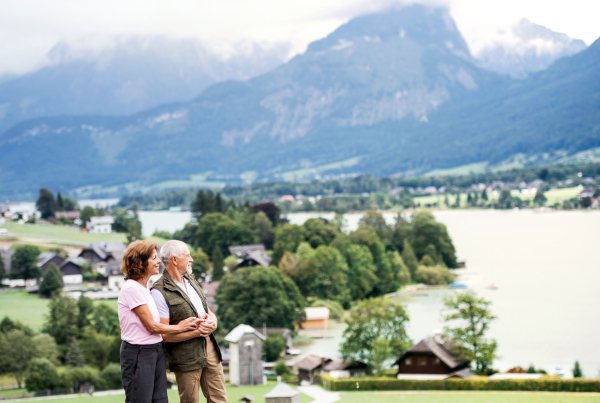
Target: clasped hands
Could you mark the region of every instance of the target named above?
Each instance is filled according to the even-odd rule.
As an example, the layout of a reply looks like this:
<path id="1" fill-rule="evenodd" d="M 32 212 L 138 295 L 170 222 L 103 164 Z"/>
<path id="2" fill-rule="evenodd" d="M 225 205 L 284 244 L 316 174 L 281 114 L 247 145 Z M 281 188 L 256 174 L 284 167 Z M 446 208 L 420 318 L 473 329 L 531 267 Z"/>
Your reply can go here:
<path id="1" fill-rule="evenodd" d="M 197 333 L 196 337 L 204 337 L 209 336 L 212 332 L 216 330 L 217 326 L 216 322 L 206 313 L 201 315 L 197 318 L 191 317 L 186 319 L 179 324 L 182 330 L 186 332 L 189 331 L 193 331 Z"/>

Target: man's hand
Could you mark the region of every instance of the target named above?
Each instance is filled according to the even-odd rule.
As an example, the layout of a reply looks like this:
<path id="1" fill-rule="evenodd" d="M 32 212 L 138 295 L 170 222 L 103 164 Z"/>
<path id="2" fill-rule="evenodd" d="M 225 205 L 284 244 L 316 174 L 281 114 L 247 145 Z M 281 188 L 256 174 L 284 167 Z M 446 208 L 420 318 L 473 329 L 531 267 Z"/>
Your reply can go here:
<path id="1" fill-rule="evenodd" d="M 178 324 L 179 330 L 181 333 L 191 331 L 196 329 L 201 322 L 200 318 L 191 317 L 182 321 Z"/>
<path id="2" fill-rule="evenodd" d="M 205 320 L 199 325 L 198 330 L 200 334 L 201 337 L 205 337 L 210 335 L 213 331 L 215 331 L 217 327 L 217 323 L 209 316 L 207 316 Z"/>

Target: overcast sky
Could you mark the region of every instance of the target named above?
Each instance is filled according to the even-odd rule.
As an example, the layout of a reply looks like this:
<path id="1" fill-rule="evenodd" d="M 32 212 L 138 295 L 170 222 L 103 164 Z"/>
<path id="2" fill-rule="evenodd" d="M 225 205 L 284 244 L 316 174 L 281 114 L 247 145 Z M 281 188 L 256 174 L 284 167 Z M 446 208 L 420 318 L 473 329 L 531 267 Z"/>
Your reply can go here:
<path id="1" fill-rule="evenodd" d="M 399 0 L 225 0 L 211 1 L 203 0 L 0 0 L 0 74 L 9 73 L 19 74 L 36 68 L 44 63 L 44 56 L 59 40 L 85 47 L 103 47 L 111 38 L 132 35 L 160 35 L 197 38 L 214 49 L 226 52 L 231 44 L 244 41 L 283 42 L 292 44 L 292 54 L 303 52 L 309 43 L 325 36 L 350 19 L 361 14 L 383 10 L 400 4 Z M 589 45 L 600 36 L 600 0 L 425 0 L 417 2 L 448 6 L 460 30 L 474 53 L 498 38 L 499 30 L 506 29 L 522 18 L 585 41 Z"/>

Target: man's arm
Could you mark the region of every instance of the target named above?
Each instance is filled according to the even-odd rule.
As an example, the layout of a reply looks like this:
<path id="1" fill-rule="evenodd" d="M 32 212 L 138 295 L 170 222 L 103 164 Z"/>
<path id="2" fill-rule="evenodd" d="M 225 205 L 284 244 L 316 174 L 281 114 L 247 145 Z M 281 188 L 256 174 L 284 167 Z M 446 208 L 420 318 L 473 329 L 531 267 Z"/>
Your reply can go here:
<path id="1" fill-rule="evenodd" d="M 215 314 L 209 309 L 208 308 L 208 312 L 206 320 L 204 321 L 199 325 L 198 329 L 201 333 L 202 337 L 204 337 L 208 336 L 217 329 L 217 319 Z"/>
<path id="2" fill-rule="evenodd" d="M 190 331 L 176 334 L 163 334 L 163 338 L 164 342 L 169 343 L 173 343 L 182 342 L 194 338 L 199 337 L 203 337 L 203 336 L 198 328 Z M 168 325 L 170 320 L 169 318 L 159 318 L 162 324 Z"/>

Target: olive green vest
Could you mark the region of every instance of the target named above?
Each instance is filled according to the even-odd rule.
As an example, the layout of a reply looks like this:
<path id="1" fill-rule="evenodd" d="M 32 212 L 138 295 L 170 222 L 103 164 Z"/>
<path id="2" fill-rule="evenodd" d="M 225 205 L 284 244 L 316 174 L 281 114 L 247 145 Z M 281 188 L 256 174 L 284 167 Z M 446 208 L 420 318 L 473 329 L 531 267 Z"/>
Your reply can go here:
<path id="1" fill-rule="evenodd" d="M 182 342 L 174 343 L 164 343 L 164 347 L 166 355 L 167 365 L 170 371 L 177 372 L 184 372 L 191 371 L 206 367 L 205 347 L 206 337 L 197 337 Z M 166 270 L 160 278 L 153 284 L 152 289 L 156 289 L 161 292 L 164 297 L 169 308 L 170 316 L 169 324 L 174 325 L 190 317 L 198 317 L 198 313 L 187 295 L 175 282 Z M 204 310 L 208 313 L 207 301 L 205 296 L 199 285 L 192 274 L 185 274 L 184 276 L 196 291 L 202 300 Z M 210 340 L 212 341 L 220 361 L 222 361 L 220 350 L 214 337 L 211 333 Z"/>

